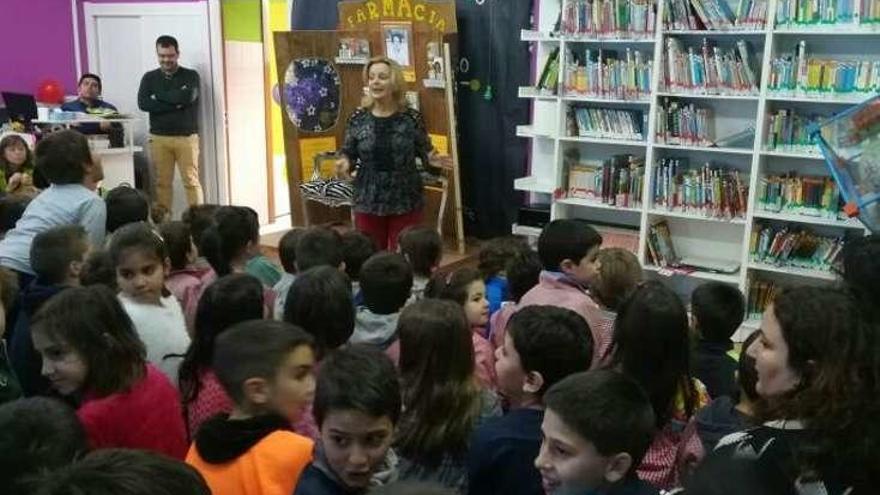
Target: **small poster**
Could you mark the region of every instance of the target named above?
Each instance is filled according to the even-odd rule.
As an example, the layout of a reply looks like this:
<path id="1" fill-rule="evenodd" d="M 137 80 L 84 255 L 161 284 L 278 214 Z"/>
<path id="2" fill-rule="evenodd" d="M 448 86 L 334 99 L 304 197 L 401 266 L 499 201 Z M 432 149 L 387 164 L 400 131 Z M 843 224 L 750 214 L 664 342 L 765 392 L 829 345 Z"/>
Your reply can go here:
<path id="1" fill-rule="evenodd" d="M 339 41 L 339 47 L 337 57 L 339 60 L 346 61 L 359 61 L 366 62 L 371 56 L 369 41 L 367 39 L 359 38 L 341 38 Z"/>
<path id="2" fill-rule="evenodd" d="M 434 149 L 438 155 L 443 156 L 449 156 L 449 151 L 448 140 L 447 136 L 438 134 L 429 134 L 429 137 Z"/>
<path id="3" fill-rule="evenodd" d="M 329 136 L 330 137 L 308 138 L 299 138 L 301 167 L 301 176 L 304 183 L 311 180 L 315 168 L 314 163 L 315 157 L 322 153 L 337 151 L 337 141 L 335 137 Z M 334 161 L 328 160 L 320 163 L 320 174 L 322 178 L 328 178 L 333 176 L 335 172 L 334 167 Z"/>
<path id="4" fill-rule="evenodd" d="M 412 38 L 412 27 L 410 23 L 382 23 L 382 31 L 385 48 L 385 56 L 398 63 L 405 72 L 407 69 L 412 70 L 413 63 Z"/>

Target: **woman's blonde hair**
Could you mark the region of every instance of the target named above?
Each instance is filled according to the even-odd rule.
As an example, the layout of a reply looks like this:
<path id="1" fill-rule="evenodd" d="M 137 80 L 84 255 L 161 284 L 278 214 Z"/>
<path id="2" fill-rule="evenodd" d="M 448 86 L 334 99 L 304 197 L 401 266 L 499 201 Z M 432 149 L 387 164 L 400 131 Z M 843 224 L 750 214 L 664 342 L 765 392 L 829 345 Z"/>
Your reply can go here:
<path id="1" fill-rule="evenodd" d="M 404 88 L 404 78 L 401 66 L 395 61 L 383 56 L 377 56 L 370 59 L 363 69 L 363 82 L 365 86 L 369 86 L 369 72 L 372 66 L 381 63 L 389 66 L 391 75 L 390 80 L 392 99 L 397 105 L 399 110 L 406 108 L 407 104 Z M 361 107 L 371 109 L 376 102 L 368 92 L 361 100 Z"/>

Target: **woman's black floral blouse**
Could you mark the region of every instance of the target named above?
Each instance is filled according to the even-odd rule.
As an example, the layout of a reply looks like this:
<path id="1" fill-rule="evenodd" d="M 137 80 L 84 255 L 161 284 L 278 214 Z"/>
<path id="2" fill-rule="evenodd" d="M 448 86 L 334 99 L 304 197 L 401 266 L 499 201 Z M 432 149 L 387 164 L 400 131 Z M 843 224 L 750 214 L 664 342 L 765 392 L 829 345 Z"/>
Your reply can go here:
<path id="1" fill-rule="evenodd" d="M 432 148 L 421 113 L 409 107 L 388 117 L 375 117 L 369 109 L 360 108 L 351 115 L 347 125 L 342 151 L 349 159 L 353 167 L 357 167 L 357 174 L 354 180 L 354 212 L 385 216 L 405 214 L 423 208 L 423 183 L 415 158 L 420 158 L 427 166 L 428 154 Z"/>

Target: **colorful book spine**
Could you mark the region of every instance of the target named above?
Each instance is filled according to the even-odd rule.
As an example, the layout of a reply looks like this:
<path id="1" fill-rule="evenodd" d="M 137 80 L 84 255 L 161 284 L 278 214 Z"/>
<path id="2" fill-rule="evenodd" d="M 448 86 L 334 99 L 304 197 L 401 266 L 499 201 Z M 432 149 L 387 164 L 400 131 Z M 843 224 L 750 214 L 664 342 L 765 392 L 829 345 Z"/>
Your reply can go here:
<path id="1" fill-rule="evenodd" d="M 865 22 L 864 13 L 869 12 L 879 4 L 879 0 L 778 0 L 776 7 L 776 27 L 795 27 L 821 25 L 856 24 Z M 858 14 L 856 7 L 861 7 L 862 16 Z M 869 13 L 868 19 L 873 18 Z"/>
<path id="2" fill-rule="evenodd" d="M 766 224 L 756 223 L 751 234 L 749 255 L 752 261 L 771 264 L 776 266 L 802 268 L 824 271 L 830 271 L 840 264 L 844 241 L 844 237 L 821 236 L 806 228 L 792 225 L 777 226 Z"/>
<path id="3" fill-rule="evenodd" d="M 665 28 L 670 31 L 681 30 L 714 30 L 723 31 L 764 29 L 768 6 L 767 0 L 738 0 L 735 11 L 731 9 L 726 0 L 664 0 L 664 16 L 663 20 Z"/>
<path id="4" fill-rule="evenodd" d="M 640 208 L 644 181 L 644 158 L 631 155 L 617 155 L 603 161 L 593 161 L 571 165 L 569 169 L 569 180 L 568 197 L 595 201 L 603 204 L 631 208 Z"/>
<path id="5" fill-rule="evenodd" d="M 547 93 L 556 94 L 559 82 L 559 48 L 555 48 L 548 57 L 541 72 L 537 85 L 537 90 Z"/>
<path id="6" fill-rule="evenodd" d="M 700 169 L 689 169 L 687 158 L 661 158 L 654 168 L 652 195 L 653 208 L 682 213 L 686 213 L 720 219 L 744 218 L 748 193 L 747 179 L 743 179 L 737 170 L 714 166 L 706 162 Z"/>
<path id="7" fill-rule="evenodd" d="M 656 4 L 654 0 L 564 0 L 563 13 L 562 31 L 565 36 L 573 38 L 603 39 L 626 38 L 640 39 L 654 36 L 656 21 Z"/>
<path id="8" fill-rule="evenodd" d="M 644 130 L 647 126 L 647 116 L 644 112 L 637 110 L 629 110 L 572 106 L 568 110 L 569 129 L 572 135 L 582 137 L 643 141 L 645 139 Z"/>
<path id="9" fill-rule="evenodd" d="M 842 203 L 839 189 L 831 177 L 799 176 L 792 174 L 777 176 L 773 175 L 762 177 L 758 184 L 756 199 L 759 208 L 764 210 L 778 213 L 782 212 L 786 213 L 837 220 L 843 218 Z"/>
<path id="10" fill-rule="evenodd" d="M 767 151 L 779 151 L 820 154 L 816 141 L 811 133 L 811 128 L 830 116 L 817 114 L 803 115 L 792 109 L 778 109 L 776 113 L 768 114 L 767 119 L 765 141 Z M 826 139 L 833 139 L 834 128 L 823 128 L 822 132 Z"/>
<path id="11" fill-rule="evenodd" d="M 747 319 L 760 319 L 768 305 L 772 303 L 780 288 L 775 282 L 766 280 L 754 279 L 748 280 L 747 315 Z"/>
<path id="12" fill-rule="evenodd" d="M 667 98 L 657 107 L 657 117 L 655 127 L 655 142 L 662 144 L 668 144 L 686 146 L 710 146 L 714 144 L 712 129 L 712 119 L 711 108 L 698 108 L 693 104 Z"/>
<path id="13" fill-rule="evenodd" d="M 664 90 L 684 94 L 757 95 L 759 74 L 755 68 L 755 58 L 749 45 L 745 40 L 738 40 L 732 49 L 723 49 L 714 45 L 714 41 L 704 38 L 700 46 L 684 46 L 679 38 L 670 38 L 666 39 L 663 80 Z"/>
<path id="14" fill-rule="evenodd" d="M 813 57 L 807 54 L 806 43 L 802 39 L 792 53 L 779 56 L 771 60 L 768 88 L 771 92 L 805 94 L 867 93 L 880 91 L 880 59 L 834 59 Z"/>
<path id="15" fill-rule="evenodd" d="M 614 51 L 587 48 L 583 53 L 570 52 L 567 60 L 571 61 L 566 69 L 564 85 L 565 94 L 569 96 L 583 96 L 635 100 L 646 100 L 650 92 L 651 78 L 653 63 L 640 51 L 627 48 L 623 58 L 619 57 L 618 52 Z"/>

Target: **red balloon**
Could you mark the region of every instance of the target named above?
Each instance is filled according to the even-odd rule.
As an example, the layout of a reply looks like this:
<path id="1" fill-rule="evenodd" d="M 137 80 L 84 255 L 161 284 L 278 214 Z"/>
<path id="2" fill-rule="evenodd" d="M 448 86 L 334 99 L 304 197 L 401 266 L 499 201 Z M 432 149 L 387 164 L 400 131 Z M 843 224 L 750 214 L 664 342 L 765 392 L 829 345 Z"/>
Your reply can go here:
<path id="1" fill-rule="evenodd" d="M 35 96 L 37 101 L 42 103 L 59 104 L 64 102 L 64 91 L 62 85 L 57 80 L 51 79 L 47 79 L 42 81 L 39 85 Z"/>

